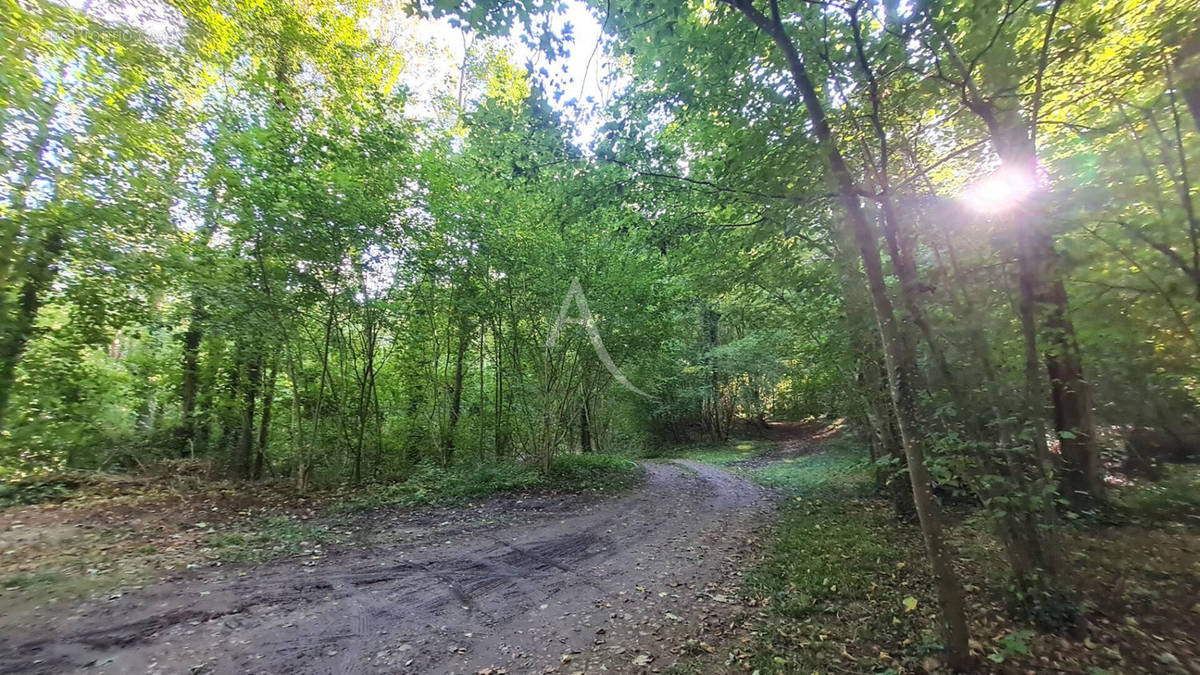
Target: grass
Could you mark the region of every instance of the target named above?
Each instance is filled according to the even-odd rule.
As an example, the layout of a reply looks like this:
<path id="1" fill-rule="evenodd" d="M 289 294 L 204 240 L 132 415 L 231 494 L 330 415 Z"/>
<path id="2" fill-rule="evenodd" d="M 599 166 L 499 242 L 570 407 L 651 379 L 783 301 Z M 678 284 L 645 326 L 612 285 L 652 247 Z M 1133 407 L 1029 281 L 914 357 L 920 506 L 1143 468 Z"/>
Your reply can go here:
<path id="1" fill-rule="evenodd" d="M 889 506 L 872 495 L 873 482 L 867 454 L 850 441 L 834 439 L 821 452 L 784 458 L 766 467 L 736 466 L 737 462 L 773 453 L 779 446 L 769 441 L 736 441 L 723 446 L 688 446 L 671 455 L 732 468 L 758 482 L 786 495 L 775 534 L 760 564 L 746 574 L 742 592 L 750 606 L 765 608 L 754 625 L 751 642 L 731 652 L 731 666 L 760 673 L 857 672 L 919 670 L 923 659 L 939 649 L 934 611 L 936 605 L 925 576 L 919 534 L 913 527 L 897 525 Z M 700 672 L 702 665 L 683 659 L 673 672 Z"/>
<path id="2" fill-rule="evenodd" d="M 750 473 L 751 478 L 786 494 L 774 540 L 760 565 L 748 575 L 743 590 L 753 604 L 770 608 L 754 630 L 755 640 L 740 654 L 742 666 L 763 673 L 824 672 L 832 668 L 855 672 L 920 669 L 923 660 L 939 649 L 934 612 L 935 600 L 925 577 L 919 533 L 896 522 L 888 505 L 873 496 L 871 471 L 865 454 L 852 443 L 834 440 L 826 451 L 795 457 Z"/>
<path id="3" fill-rule="evenodd" d="M 7 590 L 13 590 L 28 589 L 42 586 L 51 587 L 62 583 L 65 577 L 59 571 L 39 571 L 26 574 L 20 574 L 11 576 L 0 581 L 0 588 Z"/>
<path id="4" fill-rule="evenodd" d="M 919 530 L 914 524 L 895 520 L 890 506 L 874 493 L 872 470 L 864 451 L 849 439 L 826 442 L 823 452 L 786 458 L 767 466 L 748 464 L 734 469 L 785 494 L 774 536 L 760 563 L 746 573 L 742 593 L 748 606 L 759 608 L 750 622 L 749 640 L 730 651 L 728 666 L 762 675 L 777 673 L 843 672 L 864 673 L 943 672 L 935 596 Z M 947 510 L 947 538 L 957 553 L 957 566 L 966 587 L 974 653 L 983 672 L 1186 673 L 1174 664 L 1200 663 L 1200 651 L 1192 636 L 1200 633 L 1200 520 L 1200 466 L 1172 466 L 1164 480 L 1114 489 L 1108 518 L 1081 518 L 1064 527 L 1062 544 L 1070 562 L 1061 582 L 1086 611 L 1086 622 L 1078 634 L 1048 634 L 1013 619 L 1005 602 L 1008 580 L 1004 552 L 980 513 L 958 507 Z M 733 444 L 724 447 L 684 448 L 680 455 L 725 466 L 750 453 Z M 684 657 L 672 672 L 704 672 L 703 660 Z M 771 443 L 758 443 L 752 451 L 757 455 L 771 453 Z"/>
<path id="5" fill-rule="evenodd" d="M 761 440 L 740 440 L 721 444 L 697 444 L 675 447 L 649 454 L 650 458 L 674 458 L 698 461 L 718 466 L 728 466 L 766 454 L 772 451 L 777 447 L 775 443 Z"/>
<path id="6" fill-rule="evenodd" d="M 541 485 L 549 489 L 563 491 L 603 492 L 617 492 L 631 488 L 640 480 L 642 472 L 637 464 L 624 457 L 599 454 L 574 454 L 570 455 L 558 455 L 552 464 L 549 474 L 543 477 Z"/>
<path id="7" fill-rule="evenodd" d="M 872 483 L 868 458 L 849 444 L 842 443 L 833 445 L 829 451 L 785 459 L 779 464 L 754 472 L 751 477 L 761 484 L 781 489 L 793 495 L 810 497 L 865 496 L 869 493 Z"/>
<path id="8" fill-rule="evenodd" d="M 516 462 L 447 470 L 431 466 L 424 467 L 404 482 L 372 487 L 354 493 L 334 506 L 335 511 L 362 511 L 392 506 L 443 505 L 500 494 L 531 491 L 614 492 L 630 488 L 639 480 L 641 472 L 638 466 L 623 457 L 597 455 L 562 455 L 556 458 L 547 474 Z M 223 561 L 254 562 L 287 555 L 308 554 L 320 558 L 323 545 L 343 543 L 346 534 L 328 525 L 307 522 L 283 515 L 261 517 L 243 524 L 234 530 L 212 534 L 206 542 Z"/>
<path id="9" fill-rule="evenodd" d="M 280 515 L 261 517 L 245 524 L 236 530 L 224 532 L 210 536 L 207 542 L 208 546 L 216 550 L 222 560 L 232 562 L 259 562 L 280 556 L 294 555 L 305 553 L 319 557 L 324 544 L 342 542 L 339 536 L 330 526 L 304 522 Z"/>

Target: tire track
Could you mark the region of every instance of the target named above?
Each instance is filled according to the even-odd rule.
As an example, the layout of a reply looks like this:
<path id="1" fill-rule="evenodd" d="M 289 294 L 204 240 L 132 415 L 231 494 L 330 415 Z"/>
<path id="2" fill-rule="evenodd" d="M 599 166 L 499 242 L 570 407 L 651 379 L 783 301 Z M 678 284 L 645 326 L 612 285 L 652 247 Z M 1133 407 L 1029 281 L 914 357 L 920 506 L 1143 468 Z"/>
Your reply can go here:
<path id="1" fill-rule="evenodd" d="M 645 484 L 624 496 L 601 501 L 578 499 L 576 509 L 524 514 L 508 525 L 446 535 L 377 532 L 372 546 L 332 554 L 315 565 L 293 560 L 244 570 L 240 576 L 224 570 L 157 585 L 56 622 L 53 633 L 36 636 L 0 635 L 0 672 L 59 673 L 84 668 L 93 673 L 182 672 L 363 673 L 474 673 L 488 666 L 526 673 L 559 664 L 564 653 L 580 659 L 602 657 L 608 640 L 656 641 L 633 628 L 627 615 L 631 601 L 685 617 L 690 610 L 669 603 L 697 601 L 695 591 L 721 576 L 728 542 L 721 528 L 739 531 L 765 519 L 768 502 L 766 492 L 742 479 L 705 465 L 682 461 L 677 464 L 645 464 Z M 113 627 L 113 615 L 149 615 Z"/>

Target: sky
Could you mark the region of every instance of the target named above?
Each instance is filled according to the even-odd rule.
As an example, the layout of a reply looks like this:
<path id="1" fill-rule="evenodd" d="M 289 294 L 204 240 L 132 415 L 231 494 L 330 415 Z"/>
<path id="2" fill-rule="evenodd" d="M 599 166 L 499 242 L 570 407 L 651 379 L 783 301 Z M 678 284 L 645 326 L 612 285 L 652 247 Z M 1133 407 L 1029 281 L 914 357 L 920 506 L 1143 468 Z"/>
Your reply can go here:
<path id="1" fill-rule="evenodd" d="M 581 0 L 564 0 L 564 10 L 552 17 L 553 30 L 561 35 L 566 24 L 571 26 L 571 39 L 567 41 L 567 57 L 553 62 L 538 51 L 528 48 L 520 38 L 518 26 L 503 42 L 517 65 L 530 65 L 534 80 L 542 84 L 548 95 L 557 90 L 564 92 L 561 98 L 548 97 L 552 106 L 575 121 L 580 127 L 577 142 L 589 139 L 601 122 L 596 115 L 588 114 L 608 101 L 621 84 L 605 83 L 605 75 L 611 72 L 611 63 L 606 53 L 601 23 Z M 413 57 L 403 80 L 413 94 L 419 114 L 433 114 L 426 101 L 447 85 L 457 87 L 457 75 L 467 45 L 471 39 L 447 21 L 404 16 L 393 9 L 384 8 L 372 17 L 372 23 L 400 49 Z M 579 106 L 570 105 L 578 100 Z M 543 68 L 549 76 L 542 75 Z"/>
<path id="2" fill-rule="evenodd" d="M 604 49 L 601 22 L 582 0 L 563 0 L 563 10 L 552 17 L 553 29 L 560 34 L 568 23 L 572 29 L 571 39 L 567 43 L 568 57 L 550 63 L 543 54 L 526 46 L 520 38 L 517 27 L 504 43 L 518 65 L 531 64 L 533 76 L 549 94 L 557 90 L 564 92 L 561 98 L 548 97 L 552 105 L 579 125 L 578 141 L 586 143 L 601 123 L 598 115 L 589 114 L 609 100 L 620 84 L 604 84 L 605 75 L 610 72 L 610 62 Z M 378 0 L 364 27 L 408 56 L 408 65 L 402 79 L 412 94 L 411 114 L 416 117 L 428 117 L 438 114 L 430 102 L 436 97 L 457 89 L 458 71 L 471 38 L 445 20 L 410 16 L 406 10 L 409 0 Z M 59 0 L 67 5 L 115 23 L 123 23 L 158 40 L 169 41 L 180 35 L 175 11 L 160 0 Z M 549 77 L 541 74 L 543 68 Z"/>

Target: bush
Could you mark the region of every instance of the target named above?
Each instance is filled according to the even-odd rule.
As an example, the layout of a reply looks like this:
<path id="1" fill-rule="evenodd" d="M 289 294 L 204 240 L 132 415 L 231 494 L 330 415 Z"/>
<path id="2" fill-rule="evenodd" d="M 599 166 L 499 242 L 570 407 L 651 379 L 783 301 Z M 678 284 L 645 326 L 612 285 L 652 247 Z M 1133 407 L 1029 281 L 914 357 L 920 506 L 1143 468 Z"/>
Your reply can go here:
<path id="1" fill-rule="evenodd" d="M 631 487 L 642 473 L 640 467 L 630 460 L 618 456 L 599 454 L 565 454 L 555 457 L 546 481 L 549 487 L 557 489 L 592 490 L 613 490 Z"/>
<path id="2" fill-rule="evenodd" d="M 425 504 L 450 502 L 502 493 L 537 489 L 564 490 L 613 490 L 631 487 L 641 470 L 631 461 L 614 456 L 590 455 L 561 455 L 555 459 L 548 474 L 543 476 L 534 467 L 514 462 L 504 462 L 447 468 L 424 464 L 411 476 L 402 482 L 369 488 L 346 502 L 348 508 L 359 509 L 372 508 L 394 504 Z"/>
<path id="3" fill-rule="evenodd" d="M 1194 465 L 1169 466 L 1163 479 L 1133 486 L 1117 491 L 1113 500 L 1116 505 L 1124 510 L 1129 516 L 1151 520 L 1179 520 L 1187 523 L 1200 508 L 1200 466 Z"/>
<path id="4" fill-rule="evenodd" d="M 51 501 L 63 501 L 70 498 L 82 482 L 68 475 L 44 478 L 0 483 L 0 508 L 11 506 L 28 505 Z"/>

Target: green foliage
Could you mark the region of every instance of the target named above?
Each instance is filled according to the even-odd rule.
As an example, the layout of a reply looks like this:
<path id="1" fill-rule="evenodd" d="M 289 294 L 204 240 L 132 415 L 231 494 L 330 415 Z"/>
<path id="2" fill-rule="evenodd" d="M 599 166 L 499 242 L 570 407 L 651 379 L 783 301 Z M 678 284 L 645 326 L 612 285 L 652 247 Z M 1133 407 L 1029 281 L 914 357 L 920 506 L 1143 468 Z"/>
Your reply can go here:
<path id="1" fill-rule="evenodd" d="M 1200 468 L 1195 465 L 1173 466 L 1165 477 L 1159 480 L 1137 485 L 1118 491 L 1114 499 L 1115 504 L 1132 518 L 1155 522 L 1173 519 L 1188 522 L 1200 508 Z"/>
<path id="2" fill-rule="evenodd" d="M 23 574 L 11 576 L 0 580 L 0 588 L 8 590 L 23 589 L 27 589 L 35 587 L 52 587 L 62 583 L 64 579 L 62 574 L 57 572 L 36 572 L 28 574 Z"/>
<path id="3" fill-rule="evenodd" d="M 599 454 L 564 454 L 556 457 L 548 473 L 544 478 L 544 485 L 552 489 L 576 491 L 614 491 L 628 489 L 640 479 L 642 471 L 635 463 L 625 457 Z"/>
<path id="4" fill-rule="evenodd" d="M 424 465 L 405 481 L 367 489 L 363 494 L 352 497 L 346 504 L 351 510 L 366 509 L 395 504 L 417 504 L 448 503 L 512 492 L 552 490 L 590 491 L 610 491 L 626 489 L 632 486 L 640 475 L 640 468 L 626 458 L 605 455 L 575 454 L 556 457 L 548 473 L 542 473 L 535 467 L 513 462 L 478 463 L 446 469 L 431 465 Z"/>
<path id="5" fill-rule="evenodd" d="M 1015 655 L 1029 655 L 1029 650 L 1028 641 L 1034 635 L 1033 631 L 1023 630 L 1017 630 L 1006 635 L 999 640 L 1000 649 L 988 655 L 987 658 L 994 663 L 1002 663 L 1007 659 Z"/>
<path id="6" fill-rule="evenodd" d="M 779 543 L 762 569 L 748 581 L 747 588 L 751 594 L 768 593 L 776 599 L 774 610 L 789 618 L 798 619 L 835 611 L 845 603 L 873 599 L 871 582 L 874 577 L 891 573 L 900 559 L 896 550 L 879 539 L 878 535 L 887 525 L 885 520 L 847 520 L 836 510 L 827 506 L 791 505 L 777 535 Z M 904 610 L 899 603 L 895 610 Z"/>
<path id="7" fill-rule="evenodd" d="M 601 106 L 565 101 L 550 77 L 521 66 L 502 38 L 513 33 L 548 59 L 564 56 L 571 29 L 550 30 L 562 8 L 541 0 L 378 7 L 361 1 L 168 1 L 161 26 L 139 22 L 132 3 L 0 2 L 0 467 L 10 502 L 53 497 L 57 488 L 36 480 L 76 468 L 131 469 L 165 457 L 197 457 L 237 480 L 290 479 L 298 488 L 369 485 L 361 504 L 424 503 L 518 490 L 622 487 L 636 472 L 612 454 L 669 453 L 731 467 L 769 451 L 765 444 L 710 447 L 763 420 L 841 414 L 871 438 L 874 466 L 841 450 L 788 458 L 756 478 L 795 495 L 863 495 L 875 467 L 904 511 L 903 479 L 927 469 L 940 498 L 981 504 L 1011 553 L 1045 551 L 1036 538 L 1052 534 L 1061 465 L 1111 458 L 1130 430 L 1160 427 L 1193 454 L 1200 434 L 1199 217 L 1196 209 L 1196 70 L 1187 60 L 1198 12 L 1188 3 L 905 3 L 592 2 L 619 90 Z M 448 77 L 434 76 L 433 49 L 411 42 L 424 12 L 476 36 Z M 1194 481 L 1174 475 L 1156 491 L 1115 496 L 1129 511 L 1163 519 L 1193 508 Z M 992 201 L 979 192 L 1023 154 L 1032 193 Z M 594 325 L 567 324 L 548 342 L 567 290 L 576 279 L 587 297 Z M 1014 569 L 1015 587 L 1039 580 L 1045 559 Z M 831 170 L 841 163 L 843 198 L 830 193 Z M 846 216 L 860 208 L 867 225 L 851 234 Z M 928 459 L 906 468 L 902 445 Z M 622 387 L 614 366 L 649 398 Z"/>
<path id="8" fill-rule="evenodd" d="M 450 470 L 430 465 L 421 466 L 408 480 L 383 486 L 369 488 L 365 494 L 354 498 L 346 504 L 353 509 L 365 509 L 394 504 L 427 504 L 435 502 L 450 502 L 467 498 L 486 496 L 498 492 L 529 489 L 539 483 L 540 477 L 536 469 L 514 463 L 497 463 Z"/>
<path id="9" fill-rule="evenodd" d="M 70 497 L 78 487 L 78 483 L 67 477 L 56 476 L 43 479 L 29 479 L 0 482 L 0 508 L 64 500 Z"/>

